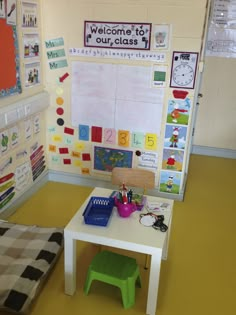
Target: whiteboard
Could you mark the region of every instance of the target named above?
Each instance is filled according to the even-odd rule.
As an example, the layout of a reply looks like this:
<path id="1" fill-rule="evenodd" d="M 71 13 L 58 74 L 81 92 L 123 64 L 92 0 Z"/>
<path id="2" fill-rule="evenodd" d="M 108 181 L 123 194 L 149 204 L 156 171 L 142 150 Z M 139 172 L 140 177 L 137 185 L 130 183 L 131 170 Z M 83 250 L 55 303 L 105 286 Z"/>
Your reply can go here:
<path id="1" fill-rule="evenodd" d="M 106 128 L 110 128 L 126 130 L 133 132 L 154 133 L 159 135 L 161 128 L 162 114 L 164 98 L 164 88 L 155 88 L 151 86 L 152 67 L 146 66 L 135 66 L 114 64 L 110 64 L 74 61 L 72 64 L 72 86 L 71 101 L 72 107 L 71 114 L 72 126 L 77 127 L 81 125 L 98 126 Z"/>

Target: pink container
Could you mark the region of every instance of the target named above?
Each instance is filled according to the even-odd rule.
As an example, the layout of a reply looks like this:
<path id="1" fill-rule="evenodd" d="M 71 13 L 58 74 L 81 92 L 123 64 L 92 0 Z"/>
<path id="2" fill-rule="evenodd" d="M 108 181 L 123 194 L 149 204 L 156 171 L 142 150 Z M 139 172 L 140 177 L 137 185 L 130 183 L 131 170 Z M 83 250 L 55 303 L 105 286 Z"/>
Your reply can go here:
<path id="1" fill-rule="evenodd" d="M 119 199 L 118 201 L 116 197 L 115 199 L 115 204 L 117 208 L 118 212 L 121 217 L 128 217 L 137 209 L 135 204 L 131 203 L 124 204 L 119 202 Z"/>

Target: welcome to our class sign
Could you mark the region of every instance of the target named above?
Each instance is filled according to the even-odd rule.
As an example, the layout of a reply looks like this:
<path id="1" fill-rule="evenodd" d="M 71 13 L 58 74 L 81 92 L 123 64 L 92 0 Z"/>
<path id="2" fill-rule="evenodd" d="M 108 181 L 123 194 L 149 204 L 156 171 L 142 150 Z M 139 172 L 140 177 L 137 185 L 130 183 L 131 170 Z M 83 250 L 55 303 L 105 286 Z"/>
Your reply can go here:
<path id="1" fill-rule="evenodd" d="M 129 49 L 150 50 L 151 28 L 151 23 L 125 23 L 107 22 L 85 21 L 84 24 L 84 46 L 87 47 L 113 48 L 118 49 Z"/>

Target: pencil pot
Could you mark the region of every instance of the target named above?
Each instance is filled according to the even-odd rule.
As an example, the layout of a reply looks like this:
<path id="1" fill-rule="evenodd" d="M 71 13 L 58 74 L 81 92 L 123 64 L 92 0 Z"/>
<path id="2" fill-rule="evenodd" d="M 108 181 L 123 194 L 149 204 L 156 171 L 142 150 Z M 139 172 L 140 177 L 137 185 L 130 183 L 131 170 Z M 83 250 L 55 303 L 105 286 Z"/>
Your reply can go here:
<path id="1" fill-rule="evenodd" d="M 120 200 L 116 200 L 115 203 L 116 206 L 119 214 L 122 217 L 129 217 L 132 213 L 133 212 L 136 210 L 136 205 L 134 203 L 130 203 L 124 204 L 120 202 L 118 201 Z"/>

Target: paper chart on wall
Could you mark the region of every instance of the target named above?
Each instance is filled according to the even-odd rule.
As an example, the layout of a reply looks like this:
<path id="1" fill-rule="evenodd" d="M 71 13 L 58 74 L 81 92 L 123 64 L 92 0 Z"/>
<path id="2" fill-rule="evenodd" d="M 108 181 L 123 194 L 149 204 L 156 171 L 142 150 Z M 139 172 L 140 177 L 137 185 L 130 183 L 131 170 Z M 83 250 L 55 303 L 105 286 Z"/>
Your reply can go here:
<path id="1" fill-rule="evenodd" d="M 152 70 L 151 67 L 108 64 L 103 64 L 84 62 L 72 62 L 72 125 L 78 127 L 79 124 L 100 126 L 106 128 L 123 129 L 131 131 L 150 132 L 159 134 L 160 132 L 162 113 L 164 94 L 164 89 L 156 89 L 152 88 L 150 83 Z"/>

